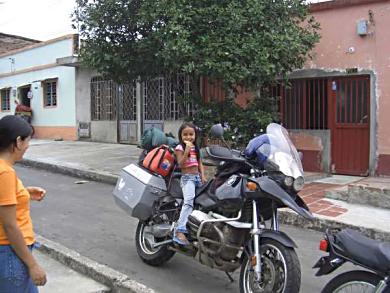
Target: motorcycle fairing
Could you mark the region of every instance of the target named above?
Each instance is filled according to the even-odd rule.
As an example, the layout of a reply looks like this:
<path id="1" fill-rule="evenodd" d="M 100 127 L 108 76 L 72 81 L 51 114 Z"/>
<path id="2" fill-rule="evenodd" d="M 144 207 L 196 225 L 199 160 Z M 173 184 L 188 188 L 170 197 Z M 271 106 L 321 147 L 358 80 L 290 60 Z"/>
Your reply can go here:
<path id="1" fill-rule="evenodd" d="M 314 217 L 308 209 L 306 205 L 300 206 L 303 202 L 301 199 L 298 203 L 283 189 L 274 181 L 267 176 L 260 177 L 251 179 L 253 181 L 257 183 L 261 190 L 265 192 L 281 202 L 286 206 L 290 208 L 296 212 L 300 215 L 308 219 L 313 219 Z M 299 198 L 298 194 L 296 198 Z M 261 194 L 258 195 L 261 197 Z"/>

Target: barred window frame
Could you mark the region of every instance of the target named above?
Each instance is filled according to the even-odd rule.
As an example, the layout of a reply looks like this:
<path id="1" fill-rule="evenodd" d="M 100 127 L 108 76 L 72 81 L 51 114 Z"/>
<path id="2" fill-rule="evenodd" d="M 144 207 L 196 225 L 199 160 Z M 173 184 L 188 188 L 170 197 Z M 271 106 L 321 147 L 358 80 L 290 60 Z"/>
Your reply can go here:
<path id="1" fill-rule="evenodd" d="M 53 79 L 43 80 L 43 104 L 44 108 L 54 108 L 58 106 L 58 78 Z"/>
<path id="2" fill-rule="evenodd" d="M 2 88 L 0 91 L 1 100 L 0 101 L 1 106 L 0 109 L 1 112 L 10 112 L 11 110 L 10 95 L 11 97 L 11 89 L 10 87 L 8 88 Z"/>

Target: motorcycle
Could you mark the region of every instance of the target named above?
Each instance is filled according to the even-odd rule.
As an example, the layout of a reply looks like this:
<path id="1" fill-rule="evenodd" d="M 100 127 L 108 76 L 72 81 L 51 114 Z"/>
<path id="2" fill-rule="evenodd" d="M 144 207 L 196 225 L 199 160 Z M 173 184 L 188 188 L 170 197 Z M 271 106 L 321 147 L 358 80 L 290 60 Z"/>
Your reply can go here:
<path id="1" fill-rule="evenodd" d="M 347 262 L 349 262 L 368 270 L 355 270 L 346 272 L 338 275 L 329 281 L 325 286 L 321 293 L 352 292 L 390 293 L 390 244 L 381 242 L 368 238 L 353 230 L 349 229 L 340 230 L 335 229 L 333 230 L 327 230 L 325 234 L 325 238 L 320 241 L 320 250 L 327 252 L 328 255 L 320 258 L 313 267 L 318 269 L 316 276 L 326 275 L 331 273 Z"/>
<path id="2" fill-rule="evenodd" d="M 298 152 L 289 138 L 288 133 L 283 127 L 277 124 L 270 124 L 267 128 L 266 143 L 259 145 L 255 142 L 248 145 L 252 150 L 252 156 L 231 148 L 214 145 L 205 148 L 207 159 L 216 163 L 217 169 L 215 177 L 196 190 L 193 213 L 189 216 L 187 225 L 189 246 L 181 246 L 173 243 L 172 239 L 174 226 L 179 217 L 183 197 L 180 185 L 180 173 L 174 172 L 167 180 L 148 171 L 139 164 L 130 164 L 123 169 L 113 193 L 116 203 L 139 221 L 136 231 L 136 241 L 137 253 L 144 262 L 153 266 L 160 266 L 172 258 L 175 253 L 183 253 L 209 267 L 224 271 L 232 282 L 231 273 L 240 268 L 240 276 L 239 285 L 241 293 L 271 292 L 295 293 L 299 292 L 301 281 L 300 264 L 295 250 L 296 245 L 292 239 L 279 229 L 278 208 L 288 207 L 305 218 L 312 219 L 312 215 L 306 205 L 297 193 L 304 185 L 303 170 Z M 217 138 L 223 139 L 223 129 L 221 125 L 214 125 L 211 130 L 211 135 Z"/>

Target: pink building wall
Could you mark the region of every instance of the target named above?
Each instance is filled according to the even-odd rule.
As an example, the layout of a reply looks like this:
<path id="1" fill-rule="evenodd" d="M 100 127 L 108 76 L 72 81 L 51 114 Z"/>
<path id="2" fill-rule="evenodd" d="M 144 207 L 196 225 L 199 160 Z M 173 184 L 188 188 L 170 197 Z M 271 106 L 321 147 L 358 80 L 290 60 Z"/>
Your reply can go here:
<path id="1" fill-rule="evenodd" d="M 327 71 L 335 71 L 344 72 L 348 68 L 357 68 L 359 72 L 366 71 L 371 71 L 376 83 L 371 83 L 375 88 L 371 90 L 371 100 L 376 104 L 376 115 L 371 117 L 371 124 L 375 123 L 376 132 L 373 137 L 376 142 L 375 158 L 376 162 L 376 174 L 383 175 L 390 175 L 390 1 L 358 0 L 336 0 L 312 5 L 310 10 L 321 25 L 321 42 L 315 47 L 315 58 L 307 63 L 306 69 L 321 69 Z M 357 34 L 357 24 L 359 20 L 368 20 L 368 35 L 362 37 Z M 371 144 L 370 148 L 375 148 L 375 145 Z"/>

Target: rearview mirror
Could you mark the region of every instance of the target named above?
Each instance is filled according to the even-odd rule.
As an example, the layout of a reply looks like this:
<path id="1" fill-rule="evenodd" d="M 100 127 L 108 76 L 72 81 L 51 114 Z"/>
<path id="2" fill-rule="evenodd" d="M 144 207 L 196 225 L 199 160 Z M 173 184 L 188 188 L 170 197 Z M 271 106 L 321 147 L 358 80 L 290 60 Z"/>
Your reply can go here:
<path id="1" fill-rule="evenodd" d="M 210 132 L 211 136 L 213 136 L 213 137 L 222 139 L 223 138 L 224 130 L 221 124 L 216 124 L 211 127 Z"/>

